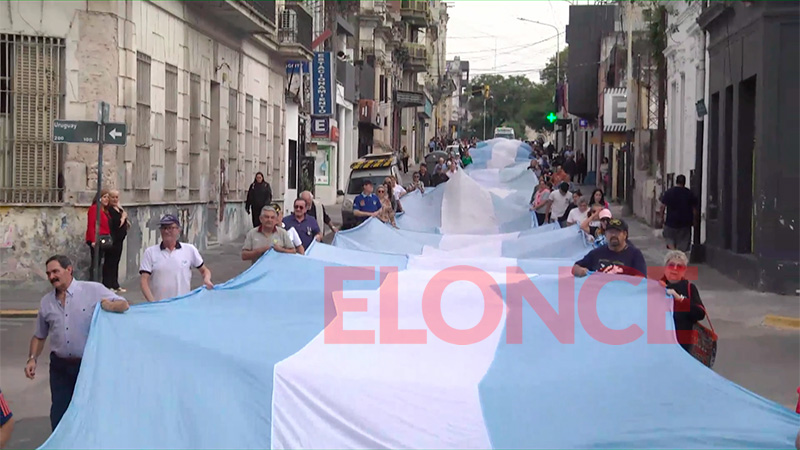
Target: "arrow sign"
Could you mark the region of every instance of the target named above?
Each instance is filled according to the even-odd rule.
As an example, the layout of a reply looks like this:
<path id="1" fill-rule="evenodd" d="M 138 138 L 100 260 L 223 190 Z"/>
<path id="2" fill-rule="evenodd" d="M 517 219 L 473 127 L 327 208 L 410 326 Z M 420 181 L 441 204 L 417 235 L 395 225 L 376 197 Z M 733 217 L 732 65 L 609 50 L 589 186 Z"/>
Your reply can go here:
<path id="1" fill-rule="evenodd" d="M 54 143 L 63 143 L 94 144 L 99 143 L 99 124 L 92 121 L 53 120 L 53 135 L 52 139 Z M 110 123 L 105 125 L 106 133 L 104 137 L 104 144 L 126 146 L 127 128 L 125 123 Z"/>
<path id="2" fill-rule="evenodd" d="M 125 123 L 106 123 L 105 126 L 106 133 L 105 144 L 114 145 L 119 145 L 123 146 L 126 145 L 127 131 L 127 127 Z"/>

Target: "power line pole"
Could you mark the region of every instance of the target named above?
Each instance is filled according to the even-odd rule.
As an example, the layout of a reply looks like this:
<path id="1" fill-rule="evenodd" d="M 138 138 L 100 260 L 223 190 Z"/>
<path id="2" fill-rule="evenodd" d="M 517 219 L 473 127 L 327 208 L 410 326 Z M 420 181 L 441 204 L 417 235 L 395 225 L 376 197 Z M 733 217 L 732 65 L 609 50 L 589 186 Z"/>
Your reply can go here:
<path id="1" fill-rule="evenodd" d="M 485 142 L 486 138 L 486 96 L 484 96 L 483 101 L 483 139 Z"/>

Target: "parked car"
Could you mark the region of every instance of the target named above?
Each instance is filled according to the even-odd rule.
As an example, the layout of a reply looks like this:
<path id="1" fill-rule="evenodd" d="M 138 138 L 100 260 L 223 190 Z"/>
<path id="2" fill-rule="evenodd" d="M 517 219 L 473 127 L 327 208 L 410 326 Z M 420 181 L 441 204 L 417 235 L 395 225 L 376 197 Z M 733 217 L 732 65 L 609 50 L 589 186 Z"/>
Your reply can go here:
<path id="1" fill-rule="evenodd" d="M 360 220 L 353 215 L 353 201 L 357 195 L 362 193 L 363 182 L 368 179 L 372 182 L 375 187 L 383 183 L 384 179 L 388 176 L 395 176 L 400 184 L 403 185 L 402 173 L 397 164 L 397 158 L 392 154 L 389 153 L 385 154 L 369 154 L 351 164 L 351 171 L 347 185 L 346 193 L 340 191 L 340 195 L 344 195 L 344 199 L 342 205 L 342 218 L 343 230 L 356 226 Z"/>
<path id="2" fill-rule="evenodd" d="M 445 161 L 449 159 L 449 154 L 445 151 L 440 150 L 436 150 L 436 151 L 429 153 L 425 156 L 425 162 L 428 168 L 429 173 L 433 173 L 435 165 L 438 163 L 439 158 L 443 158 Z"/>

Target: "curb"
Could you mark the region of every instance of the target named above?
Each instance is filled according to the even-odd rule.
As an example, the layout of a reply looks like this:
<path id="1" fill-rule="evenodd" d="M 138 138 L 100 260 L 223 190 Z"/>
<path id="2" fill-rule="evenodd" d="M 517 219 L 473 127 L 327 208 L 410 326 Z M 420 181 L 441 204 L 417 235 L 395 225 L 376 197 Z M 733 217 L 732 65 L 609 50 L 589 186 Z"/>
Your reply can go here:
<path id="1" fill-rule="evenodd" d="M 762 325 L 768 326 L 776 328 L 787 329 L 800 329 L 800 318 L 794 317 L 784 316 L 770 315 L 766 315 L 762 321 Z"/>
<path id="2" fill-rule="evenodd" d="M 33 318 L 37 317 L 38 310 L 16 310 L 11 309 L 7 310 L 0 310 L 0 317 L 9 318 Z"/>

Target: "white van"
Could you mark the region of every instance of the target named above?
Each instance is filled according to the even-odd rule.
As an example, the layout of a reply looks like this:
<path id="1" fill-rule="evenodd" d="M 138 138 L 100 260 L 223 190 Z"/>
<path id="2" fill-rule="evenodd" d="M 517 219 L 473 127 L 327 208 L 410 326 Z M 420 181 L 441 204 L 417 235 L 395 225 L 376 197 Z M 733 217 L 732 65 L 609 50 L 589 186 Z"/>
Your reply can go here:
<path id="1" fill-rule="evenodd" d="M 400 184 L 404 185 L 400 170 L 397 164 L 397 160 L 393 154 L 369 154 L 351 164 L 351 171 L 344 196 L 342 207 L 342 228 L 347 229 L 356 226 L 360 221 L 353 213 L 353 201 L 357 195 L 362 193 L 363 184 L 365 180 L 370 180 L 375 187 L 383 183 L 386 176 L 395 176 Z"/>
<path id="2" fill-rule="evenodd" d="M 498 138 L 515 139 L 515 133 L 513 128 L 507 127 L 496 127 L 494 134 L 494 138 Z"/>

